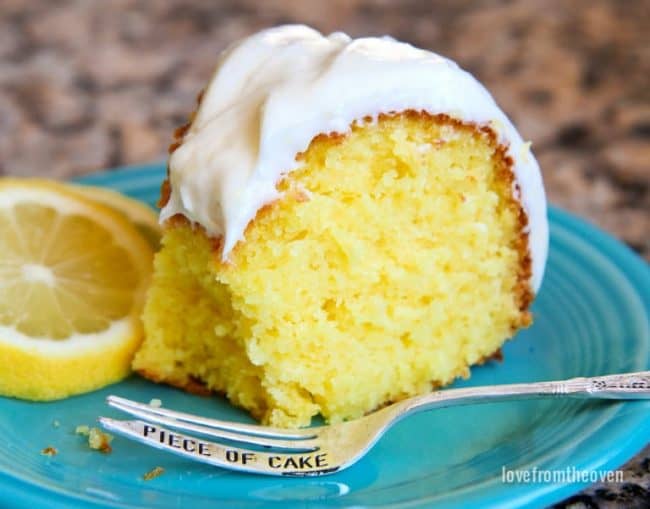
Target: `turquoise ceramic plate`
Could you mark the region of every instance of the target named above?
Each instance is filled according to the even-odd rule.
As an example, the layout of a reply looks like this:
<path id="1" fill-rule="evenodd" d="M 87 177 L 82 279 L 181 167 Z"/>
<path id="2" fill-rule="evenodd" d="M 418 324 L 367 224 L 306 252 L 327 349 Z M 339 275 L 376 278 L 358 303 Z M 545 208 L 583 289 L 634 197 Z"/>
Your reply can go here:
<path id="1" fill-rule="evenodd" d="M 443 410 L 414 416 L 396 425 L 362 461 L 337 475 L 308 479 L 282 479 L 238 474 L 181 459 L 117 437 L 112 454 L 106 455 L 89 450 L 73 431 L 78 424 L 93 424 L 98 415 L 121 416 L 104 405 L 105 396 L 112 393 L 142 401 L 160 397 L 168 407 L 228 419 L 249 419 L 222 399 L 196 397 L 134 377 L 104 390 L 58 402 L 37 404 L 0 398 L 0 490 L 2 507 L 168 507 L 197 509 L 227 505 L 295 507 L 313 506 L 452 507 L 546 506 L 581 489 L 581 484 L 503 484 L 502 469 L 553 469 L 604 470 L 616 468 L 642 448 L 650 439 L 650 403 L 592 403 L 565 399 L 505 403 Z M 650 270 L 646 264 L 616 240 L 565 212 L 551 208 L 551 246 L 546 278 L 534 307 L 536 323 L 504 347 L 505 361 L 472 369 L 472 379 L 457 386 L 557 379 L 649 369 Z M 114 188 L 153 205 L 165 169 L 159 164 L 90 175 L 81 182 Z M 141 475 L 159 464 L 166 472 L 148 483 Z M 50 458 L 40 455 L 42 447 L 55 446 L 60 454 Z"/>

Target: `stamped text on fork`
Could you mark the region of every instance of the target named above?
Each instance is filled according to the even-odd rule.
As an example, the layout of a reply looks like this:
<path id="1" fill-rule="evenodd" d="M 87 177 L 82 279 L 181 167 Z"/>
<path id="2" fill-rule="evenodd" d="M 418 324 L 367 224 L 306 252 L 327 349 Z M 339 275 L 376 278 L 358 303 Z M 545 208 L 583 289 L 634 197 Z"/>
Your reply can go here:
<path id="1" fill-rule="evenodd" d="M 196 455 L 211 457 L 217 457 L 231 464 L 249 465 L 259 462 L 261 458 L 272 469 L 282 469 L 301 470 L 319 468 L 325 468 L 329 466 L 326 452 L 311 452 L 298 455 L 287 456 L 283 455 L 259 455 L 254 452 L 243 452 L 225 447 L 218 447 L 213 443 L 183 436 L 151 425 L 144 425 L 142 429 L 142 436 L 149 441 L 156 441 L 162 444 Z"/>

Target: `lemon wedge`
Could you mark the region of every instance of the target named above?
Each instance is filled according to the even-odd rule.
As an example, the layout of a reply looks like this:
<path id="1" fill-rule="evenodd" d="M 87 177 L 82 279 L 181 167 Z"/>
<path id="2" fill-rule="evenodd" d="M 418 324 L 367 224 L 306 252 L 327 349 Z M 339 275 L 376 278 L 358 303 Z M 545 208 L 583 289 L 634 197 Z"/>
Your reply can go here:
<path id="1" fill-rule="evenodd" d="M 119 380 L 128 374 L 131 359 L 142 338 L 142 329 L 139 317 L 152 270 L 153 249 L 126 215 L 84 196 L 73 186 L 43 180 L 0 178 L 0 394 L 34 400 L 49 400 L 89 391 Z"/>

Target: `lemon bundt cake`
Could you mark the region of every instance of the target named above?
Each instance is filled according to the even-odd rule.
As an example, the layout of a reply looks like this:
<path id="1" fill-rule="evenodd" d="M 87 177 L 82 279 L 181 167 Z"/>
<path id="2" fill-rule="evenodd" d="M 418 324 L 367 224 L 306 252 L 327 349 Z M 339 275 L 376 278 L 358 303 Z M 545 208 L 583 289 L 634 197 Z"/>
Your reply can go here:
<path id="1" fill-rule="evenodd" d="M 443 57 L 388 38 L 351 39 L 340 32 L 326 37 L 305 26 L 285 26 L 262 31 L 226 49 L 188 125 L 177 131 L 161 199 L 164 233 L 144 314 L 146 338 L 134 361 L 134 369 L 146 377 L 197 392 L 220 392 L 266 424 L 285 427 L 306 426 L 317 413 L 332 422 L 358 417 L 389 402 L 425 392 L 469 375 L 469 367 L 498 353 L 504 341 L 531 322 L 529 306 L 541 282 L 547 251 L 546 205 L 539 168 L 529 148 L 488 93 L 471 75 Z"/>

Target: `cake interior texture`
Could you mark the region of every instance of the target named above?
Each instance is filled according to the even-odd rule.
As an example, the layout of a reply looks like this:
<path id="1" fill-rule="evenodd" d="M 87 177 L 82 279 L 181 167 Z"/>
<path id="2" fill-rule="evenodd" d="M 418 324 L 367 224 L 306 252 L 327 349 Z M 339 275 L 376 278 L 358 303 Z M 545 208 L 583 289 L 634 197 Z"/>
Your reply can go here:
<path id="1" fill-rule="evenodd" d="M 355 418 L 390 402 L 421 393 L 469 375 L 469 367 L 492 356 L 517 329 L 530 324 L 531 272 L 525 215 L 513 189 L 512 162 L 489 128 L 463 123 L 447 116 L 408 111 L 355 123 L 348 134 L 318 135 L 298 158 L 302 165 L 277 184 L 283 198 L 260 210 L 225 263 L 221 259 L 222 239 L 208 237 L 202 228 L 177 215 L 167 222 L 144 314 L 146 338 L 134 361 L 134 368 L 148 378 L 197 392 L 220 392 L 266 424 L 282 427 L 305 426 L 319 413 L 330 423 Z"/>

